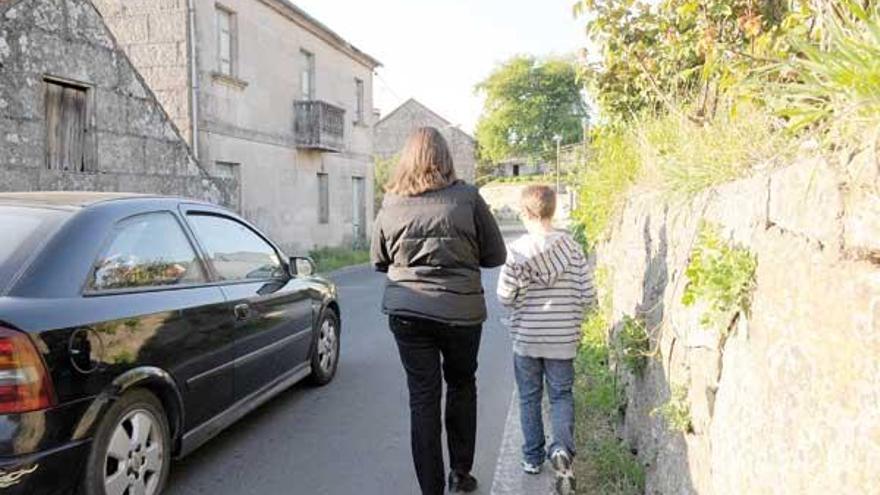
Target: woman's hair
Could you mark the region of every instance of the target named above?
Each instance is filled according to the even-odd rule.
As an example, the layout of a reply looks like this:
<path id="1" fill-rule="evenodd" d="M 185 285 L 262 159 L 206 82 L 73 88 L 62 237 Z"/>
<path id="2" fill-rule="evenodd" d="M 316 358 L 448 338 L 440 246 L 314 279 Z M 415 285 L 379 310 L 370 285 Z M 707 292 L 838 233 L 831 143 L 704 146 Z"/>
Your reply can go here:
<path id="1" fill-rule="evenodd" d="M 442 189 L 452 184 L 457 180 L 451 155 L 445 139 L 435 127 L 421 127 L 414 131 L 409 137 L 403 149 L 395 172 L 392 178 L 386 186 L 388 192 L 402 196 L 415 196 L 428 191 Z"/>

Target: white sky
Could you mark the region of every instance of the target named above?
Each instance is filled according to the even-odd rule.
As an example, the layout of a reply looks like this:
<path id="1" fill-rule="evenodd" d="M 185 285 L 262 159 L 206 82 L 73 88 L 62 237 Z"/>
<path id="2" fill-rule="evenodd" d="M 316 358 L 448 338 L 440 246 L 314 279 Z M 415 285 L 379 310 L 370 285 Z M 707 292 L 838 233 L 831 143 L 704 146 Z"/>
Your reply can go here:
<path id="1" fill-rule="evenodd" d="M 574 20 L 571 11 L 574 0 L 292 0 L 296 4 L 360 49 L 384 63 L 374 81 L 374 106 L 386 114 L 410 97 L 414 97 L 466 131 L 472 132 L 482 108 L 480 99 L 474 94 L 474 86 L 486 77 L 495 65 L 516 54 L 548 55 L 573 53 L 586 45 L 583 20 Z"/>

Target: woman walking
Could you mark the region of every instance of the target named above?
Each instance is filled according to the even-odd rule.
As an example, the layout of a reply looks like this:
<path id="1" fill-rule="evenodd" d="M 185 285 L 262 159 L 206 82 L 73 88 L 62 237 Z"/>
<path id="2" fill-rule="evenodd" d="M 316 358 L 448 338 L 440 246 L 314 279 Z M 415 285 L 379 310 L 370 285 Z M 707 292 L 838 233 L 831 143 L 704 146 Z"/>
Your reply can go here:
<path id="1" fill-rule="evenodd" d="M 441 400 L 443 380 L 447 385 L 445 420 L 450 465 L 449 492 L 471 492 L 477 489 L 477 481 L 470 473 L 473 466 L 476 432 L 477 396 L 475 378 L 482 325 L 487 316 L 481 281 L 480 267 L 498 267 L 506 261 L 506 249 L 499 229 L 488 207 L 476 188 L 457 180 L 446 141 L 435 128 L 420 128 L 409 137 L 375 223 L 370 258 L 378 271 L 388 272 L 382 310 L 389 315 L 389 324 L 396 341 L 408 384 L 411 416 L 411 448 L 418 481 L 424 495 L 439 495 L 444 493 L 446 479 L 442 451 Z"/>

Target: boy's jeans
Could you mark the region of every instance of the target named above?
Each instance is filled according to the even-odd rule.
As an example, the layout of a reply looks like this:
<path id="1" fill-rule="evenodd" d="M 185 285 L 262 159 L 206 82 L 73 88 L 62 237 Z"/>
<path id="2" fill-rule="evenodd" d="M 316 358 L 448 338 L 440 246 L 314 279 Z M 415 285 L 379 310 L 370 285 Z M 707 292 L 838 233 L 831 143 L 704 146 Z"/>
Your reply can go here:
<path id="1" fill-rule="evenodd" d="M 574 433 L 574 403 L 572 390 L 574 378 L 573 359 L 561 360 L 526 357 L 515 354 L 514 359 L 515 376 L 519 393 L 521 424 L 524 437 L 523 453 L 525 461 L 537 465 L 543 464 L 545 458 L 560 449 L 564 449 L 571 456 L 575 456 Z M 545 450 L 545 439 L 542 414 L 543 382 L 545 378 L 547 383 L 553 438 L 549 450 Z"/>

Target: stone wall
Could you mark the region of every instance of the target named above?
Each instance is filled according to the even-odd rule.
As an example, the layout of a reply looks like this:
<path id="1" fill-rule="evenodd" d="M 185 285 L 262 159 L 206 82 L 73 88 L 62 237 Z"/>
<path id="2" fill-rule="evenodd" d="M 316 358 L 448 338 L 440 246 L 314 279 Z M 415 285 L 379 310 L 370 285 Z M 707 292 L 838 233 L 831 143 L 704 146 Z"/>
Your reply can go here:
<path id="1" fill-rule="evenodd" d="M 647 494 L 810 494 L 877 493 L 880 481 L 880 345 L 880 202 L 877 158 L 869 153 L 844 161 L 805 158 L 784 169 L 721 186 L 686 203 L 670 202 L 651 195 L 632 195 L 610 241 L 599 248 L 599 265 L 608 269 L 615 322 L 625 315 L 643 316 L 657 351 L 642 376 L 625 376 L 628 405 L 622 430 L 647 467 Z M 687 279 L 684 273 L 699 224 L 703 219 L 719 225 L 727 238 L 757 255 L 757 283 L 750 316 L 742 318 L 728 337 L 700 328 L 700 307 L 684 307 L 681 301 Z M 685 386 L 693 429 L 692 433 L 669 432 L 653 409 L 667 401 L 673 386 Z"/>
<path id="2" fill-rule="evenodd" d="M 92 0 L 95 6 L 103 16 L 106 24 L 133 64 L 141 74 L 184 137 L 191 144 L 191 122 L 188 27 L 187 0 Z"/>
<path id="3" fill-rule="evenodd" d="M 238 184 L 235 180 L 210 177 L 192 157 L 178 130 L 118 45 L 92 4 L 86 0 L 20 0 L 0 4 L 0 154 L 0 189 L 7 191 L 50 190 L 95 190 L 167 194 L 197 198 L 237 208 Z M 49 170 L 46 157 L 46 78 L 74 83 L 86 89 L 88 97 L 86 131 L 89 150 L 85 171 Z"/>

